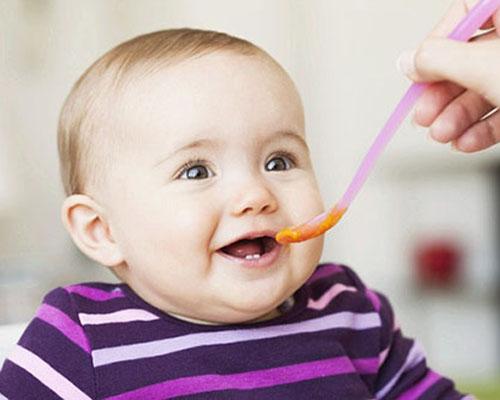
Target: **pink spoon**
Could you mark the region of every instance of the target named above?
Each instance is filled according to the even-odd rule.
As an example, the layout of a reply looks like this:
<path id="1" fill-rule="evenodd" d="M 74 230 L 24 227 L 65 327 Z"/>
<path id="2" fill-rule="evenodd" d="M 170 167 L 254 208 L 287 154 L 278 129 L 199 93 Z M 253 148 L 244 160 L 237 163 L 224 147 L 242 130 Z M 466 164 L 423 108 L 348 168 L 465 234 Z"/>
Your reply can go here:
<path id="1" fill-rule="evenodd" d="M 415 83 L 410 86 L 375 139 L 357 170 L 353 179 L 341 199 L 329 212 L 325 212 L 298 226 L 284 228 L 277 233 L 275 239 L 282 244 L 304 241 L 319 236 L 334 226 L 342 217 L 363 185 L 379 156 L 415 103 L 428 85 L 424 83 Z M 500 0 L 482 0 L 463 18 L 448 37 L 455 40 L 466 41 L 487 21 L 500 6 Z"/>

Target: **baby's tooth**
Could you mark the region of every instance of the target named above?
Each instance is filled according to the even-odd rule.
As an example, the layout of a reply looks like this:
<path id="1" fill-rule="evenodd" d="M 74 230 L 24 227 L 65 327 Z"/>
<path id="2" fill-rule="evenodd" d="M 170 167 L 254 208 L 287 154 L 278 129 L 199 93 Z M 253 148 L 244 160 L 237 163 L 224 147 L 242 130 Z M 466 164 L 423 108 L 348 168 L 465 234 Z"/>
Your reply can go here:
<path id="1" fill-rule="evenodd" d="M 250 254 L 245 256 L 245 259 L 250 260 L 254 259 L 258 259 L 260 258 L 260 254 Z"/>

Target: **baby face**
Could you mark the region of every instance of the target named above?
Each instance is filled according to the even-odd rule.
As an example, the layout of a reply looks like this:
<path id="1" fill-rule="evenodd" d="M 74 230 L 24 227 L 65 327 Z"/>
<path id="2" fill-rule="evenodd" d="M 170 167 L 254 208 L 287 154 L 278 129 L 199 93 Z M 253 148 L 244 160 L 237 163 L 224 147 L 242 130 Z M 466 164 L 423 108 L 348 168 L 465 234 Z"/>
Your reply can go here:
<path id="1" fill-rule="evenodd" d="M 271 239 L 280 228 L 302 222 L 324 210 L 304 138 L 304 120 L 301 102 L 293 84 L 278 67 L 261 57 L 218 52 L 182 62 L 133 83 L 116 106 L 121 111 L 115 127 L 125 132 L 126 144 L 121 145 L 116 165 L 109 177 L 109 184 L 100 199 L 108 217 L 111 232 L 126 261 L 117 271 L 121 278 L 145 300 L 164 311 L 185 318 L 214 323 L 234 323 L 266 318 L 310 276 L 319 260 L 324 239 L 318 238 L 303 243 L 281 246 Z"/>

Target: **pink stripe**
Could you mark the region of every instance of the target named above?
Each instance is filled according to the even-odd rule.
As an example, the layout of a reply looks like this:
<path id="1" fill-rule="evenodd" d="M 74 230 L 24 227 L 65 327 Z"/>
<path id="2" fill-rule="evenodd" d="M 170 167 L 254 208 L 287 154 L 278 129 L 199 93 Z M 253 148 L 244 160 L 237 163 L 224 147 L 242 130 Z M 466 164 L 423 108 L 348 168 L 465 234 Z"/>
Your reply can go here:
<path id="1" fill-rule="evenodd" d="M 379 365 L 379 361 L 378 357 L 374 357 L 376 358 L 355 359 L 351 360 L 357 372 L 361 374 L 375 374 L 378 370 Z"/>
<path id="2" fill-rule="evenodd" d="M 306 283 L 306 284 L 310 284 L 322 278 L 336 274 L 343 271 L 342 267 L 338 265 L 332 264 L 326 264 L 328 265 L 323 265 L 316 269 L 316 270 Z"/>
<path id="3" fill-rule="evenodd" d="M 377 294 L 371 290 L 367 288 L 365 291 L 367 297 L 368 297 L 372 304 L 375 310 L 375 311 L 379 312 L 381 307 L 381 302 Z"/>
<path id="4" fill-rule="evenodd" d="M 321 310 L 325 308 L 331 301 L 334 298 L 341 293 L 347 291 L 356 293 L 357 289 L 353 287 L 344 285 L 345 284 L 336 283 L 317 300 L 310 299 L 308 303 L 308 308 L 317 310 Z"/>
<path id="5" fill-rule="evenodd" d="M 82 327 L 74 321 L 59 309 L 47 304 L 42 304 L 37 311 L 36 316 L 38 319 L 42 320 L 55 328 L 63 334 L 67 338 L 88 353 L 90 353 L 90 345 Z"/>
<path id="6" fill-rule="evenodd" d="M 83 297 L 96 301 L 106 301 L 111 299 L 124 297 L 124 293 L 119 289 L 109 292 L 99 289 L 90 287 L 83 285 L 74 285 L 66 287 L 65 286 L 65 290 L 70 293 L 75 293 Z"/>
<path id="7" fill-rule="evenodd" d="M 397 399 L 400 400 L 410 400 L 419 398 L 425 391 L 441 378 L 440 376 L 431 370 L 429 371 L 423 380 L 422 379 L 419 383 L 400 395 Z"/>
<path id="8" fill-rule="evenodd" d="M 181 378 L 152 385 L 105 399 L 108 400 L 124 400 L 141 399 L 156 400 L 199 393 L 233 389 L 245 390 L 268 387 L 325 377 L 355 372 L 352 365 L 347 357 L 334 358 L 282 367 L 228 375 L 205 375 Z"/>
<path id="9" fill-rule="evenodd" d="M 25 370 L 27 372 L 32 375 L 44 385 L 53 391 L 62 399 L 81 400 L 91 400 L 91 398 L 78 388 L 63 375 L 42 359 L 40 357 L 19 345 L 17 345 L 9 357 L 9 360 Z"/>
<path id="10" fill-rule="evenodd" d="M 386 349 L 380 352 L 379 357 L 379 366 L 380 366 L 384 363 L 386 359 L 390 349 L 390 344 Z"/>

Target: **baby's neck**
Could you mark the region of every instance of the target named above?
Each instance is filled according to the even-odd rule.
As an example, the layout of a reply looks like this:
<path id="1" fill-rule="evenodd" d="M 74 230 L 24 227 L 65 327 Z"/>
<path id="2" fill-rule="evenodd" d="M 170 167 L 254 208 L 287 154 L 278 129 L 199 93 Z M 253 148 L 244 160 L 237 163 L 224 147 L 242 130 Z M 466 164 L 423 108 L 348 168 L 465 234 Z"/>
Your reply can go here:
<path id="1" fill-rule="evenodd" d="M 199 320 L 181 315 L 169 312 L 168 314 L 178 319 L 192 323 L 206 325 L 228 325 L 224 323 L 220 323 L 209 321 Z M 248 324 L 266 321 L 277 317 L 281 315 L 281 313 L 277 307 L 270 312 L 264 315 L 252 320 L 241 322 L 244 324 Z"/>

